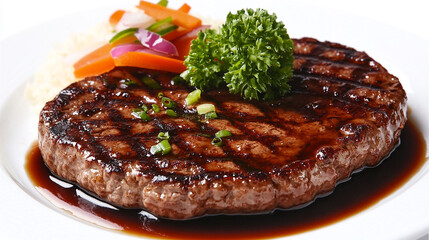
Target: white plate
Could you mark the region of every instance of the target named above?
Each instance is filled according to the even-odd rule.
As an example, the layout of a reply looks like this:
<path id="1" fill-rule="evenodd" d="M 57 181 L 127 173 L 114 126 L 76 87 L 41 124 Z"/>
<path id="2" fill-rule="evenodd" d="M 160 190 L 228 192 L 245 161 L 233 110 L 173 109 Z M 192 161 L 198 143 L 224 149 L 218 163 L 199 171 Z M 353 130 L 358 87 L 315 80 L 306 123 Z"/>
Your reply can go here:
<path id="1" fill-rule="evenodd" d="M 33 141 L 37 140 L 37 118 L 33 116 L 23 95 L 26 83 L 32 80 L 32 75 L 53 43 L 65 38 L 72 32 L 78 32 L 105 19 L 115 8 L 124 6 L 114 6 L 65 17 L 27 30 L 4 40 L 0 45 L 0 75 L 1 81 L 0 102 L 0 158 L 4 169 L 0 173 L 1 190 L 0 199 L 1 208 L 0 213 L 1 239 L 24 239 L 30 237 L 38 239 L 53 239 L 59 236 L 63 239 L 89 238 L 108 239 L 126 239 L 135 237 L 100 228 L 93 225 L 84 223 L 55 207 L 37 192 L 29 180 L 23 167 L 26 152 Z M 329 40 L 342 43 L 360 50 L 365 50 L 368 54 L 381 63 L 393 74 L 399 77 L 407 92 L 414 119 L 422 132 L 427 143 L 429 140 L 429 86 L 426 79 L 429 74 L 427 59 L 429 55 L 429 42 L 394 28 L 376 23 L 362 18 L 357 18 L 326 9 L 322 9 L 295 2 L 280 3 L 271 1 L 245 2 L 240 1 L 228 2 L 188 1 L 194 10 L 204 16 L 223 17 L 229 11 L 245 7 L 262 7 L 275 12 L 287 25 L 289 34 L 293 37 L 309 36 L 324 40 Z M 342 221 L 320 229 L 293 236 L 298 239 L 322 239 L 329 238 L 368 239 L 397 239 L 402 238 L 415 239 L 429 232 L 429 166 L 427 162 L 424 167 L 408 182 L 401 188 L 371 208 Z"/>

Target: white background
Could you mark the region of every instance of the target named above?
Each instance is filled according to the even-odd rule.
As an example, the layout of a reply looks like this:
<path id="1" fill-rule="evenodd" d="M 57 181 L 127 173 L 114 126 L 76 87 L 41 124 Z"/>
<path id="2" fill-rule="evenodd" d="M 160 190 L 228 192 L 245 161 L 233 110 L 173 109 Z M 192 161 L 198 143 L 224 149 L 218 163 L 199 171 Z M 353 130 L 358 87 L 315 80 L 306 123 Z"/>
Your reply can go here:
<path id="1" fill-rule="evenodd" d="M 384 25 L 388 25 L 396 27 L 404 31 L 421 37 L 429 41 L 429 1 L 417 0 L 386 1 L 366 0 L 353 1 L 335 0 L 325 0 L 321 1 L 311 0 L 304 0 L 299 2 L 305 4 L 305 3 L 324 8 L 328 7 L 340 12 L 373 20 Z M 123 2 L 124 9 L 138 2 L 138 0 L 66 0 L 25 0 L 21 1 L 13 0 L 0 0 L 0 42 L 26 29 L 31 28 L 43 23 L 55 20 L 58 17 L 79 12 L 84 10 L 95 9 L 101 6 L 118 5 L 118 2 Z M 10 218 L 10 223 L 13 224 L 21 222 L 18 218 L 25 218 L 25 216 L 16 216 L 4 215 L 2 210 L 0 210 L 0 218 L 2 223 L 6 222 L 4 218 Z M 0 208 L 19 207 L 13 204 L 14 199 L 24 197 L 25 193 L 14 196 L 4 196 L 11 199 L 11 206 L 1 206 Z M 0 186 L 6 181 L 11 182 L 0 172 Z M 57 239 L 62 237 L 49 235 L 47 225 L 47 234 L 44 239 Z M 18 236 L 31 236 L 31 233 L 22 234 L 22 232 L 15 235 Z M 8 226 L 0 226 L 0 231 L 4 231 Z M 56 213 L 47 212 L 46 215 L 53 215 Z M 308 18 L 312 18 L 304 13 L 303 17 Z M 22 231 L 26 231 L 26 227 L 22 225 Z M 2 191 L 0 194 L 4 195 L 9 193 Z M 32 36 L 28 36 L 29 44 Z M 24 223 L 32 223 L 28 219 Z M 60 221 L 67 222 L 66 218 Z M 69 234 L 75 231 L 70 229 Z M 44 212 L 39 210 L 34 210 L 37 212 Z M 427 236 L 422 238 L 427 240 Z M 13 228 L 18 231 L 19 228 Z M 0 240 L 2 235 L 0 232 Z"/>
<path id="2" fill-rule="evenodd" d="M 395 26 L 429 40 L 429 1 L 425 0 L 394 0 L 390 1 L 386 0 L 379 1 L 375 0 L 361 0 L 355 1 L 333 0 L 325 0 L 321 1 L 315 0 L 303 0 L 299 3 L 310 3 L 315 6 L 328 7 L 344 13 L 350 13 L 353 15 L 360 16 L 389 25 Z M 124 6 L 129 6 L 138 2 L 133 0 L 51 0 L 0 0 L 0 40 L 25 29 L 67 14 L 75 13 L 84 10 L 91 9 L 95 9 L 101 6 L 117 5 L 120 2 L 124 2 Z M 311 16 L 303 16 L 311 19 Z M 31 35 L 28 40 L 31 41 Z"/>

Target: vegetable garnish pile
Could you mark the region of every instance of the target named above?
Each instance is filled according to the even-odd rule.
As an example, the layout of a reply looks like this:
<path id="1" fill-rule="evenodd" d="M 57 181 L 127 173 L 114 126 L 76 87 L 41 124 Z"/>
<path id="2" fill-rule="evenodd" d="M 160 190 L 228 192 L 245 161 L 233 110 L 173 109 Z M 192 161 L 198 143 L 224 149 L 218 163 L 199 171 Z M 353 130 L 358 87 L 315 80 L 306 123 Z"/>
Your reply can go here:
<path id="1" fill-rule="evenodd" d="M 109 20 L 110 24 L 114 27 L 116 34 L 111 38 L 109 42 L 92 52 L 82 58 L 74 64 L 74 73 L 77 78 L 82 78 L 101 74 L 109 71 L 118 66 L 126 66 L 165 71 L 176 73 L 181 73 L 187 69 L 183 62 L 184 58 L 188 54 L 191 42 L 197 35 L 199 31 L 210 26 L 201 26 L 201 20 L 189 14 L 190 6 L 185 3 L 177 10 L 166 7 L 168 1 L 162 0 L 157 4 L 152 3 L 145 1 L 140 1 L 136 11 L 129 11 L 119 10 L 113 13 Z"/>
<path id="2" fill-rule="evenodd" d="M 181 73 L 181 77 L 190 85 L 202 90 L 206 90 L 226 86 L 232 94 L 239 94 L 244 98 L 249 100 L 256 99 L 270 100 L 283 96 L 291 90 L 288 81 L 292 76 L 294 46 L 283 23 L 277 20 L 276 14 L 270 14 L 264 9 L 252 9 L 240 10 L 235 14 L 229 13 L 225 22 L 218 32 L 208 26 L 202 25 L 201 20 L 189 14 L 190 6 L 185 3 L 177 10 L 166 8 L 168 0 L 162 0 L 157 4 L 141 1 L 137 7 L 139 11 L 127 11 L 119 10 L 112 14 L 109 20 L 117 32 L 108 43 L 85 56 L 74 64 L 75 76 L 79 78 L 101 74 L 109 71 L 118 66 L 129 66 L 177 73 Z"/>

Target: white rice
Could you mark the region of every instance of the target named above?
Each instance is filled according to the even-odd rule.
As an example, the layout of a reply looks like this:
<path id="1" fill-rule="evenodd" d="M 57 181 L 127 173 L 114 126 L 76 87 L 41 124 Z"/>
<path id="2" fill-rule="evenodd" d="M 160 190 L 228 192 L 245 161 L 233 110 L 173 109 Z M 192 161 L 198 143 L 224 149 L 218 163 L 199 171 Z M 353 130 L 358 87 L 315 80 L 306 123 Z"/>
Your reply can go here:
<path id="1" fill-rule="evenodd" d="M 47 55 L 39 70 L 34 75 L 33 81 L 28 84 L 25 91 L 25 95 L 29 102 L 32 109 L 36 113 L 40 112 L 46 102 L 52 99 L 64 88 L 77 80 L 74 75 L 73 63 L 83 56 L 87 53 L 106 43 L 112 34 L 112 28 L 108 22 L 105 22 L 98 25 L 86 32 L 72 35 L 63 42 L 57 43 Z"/>

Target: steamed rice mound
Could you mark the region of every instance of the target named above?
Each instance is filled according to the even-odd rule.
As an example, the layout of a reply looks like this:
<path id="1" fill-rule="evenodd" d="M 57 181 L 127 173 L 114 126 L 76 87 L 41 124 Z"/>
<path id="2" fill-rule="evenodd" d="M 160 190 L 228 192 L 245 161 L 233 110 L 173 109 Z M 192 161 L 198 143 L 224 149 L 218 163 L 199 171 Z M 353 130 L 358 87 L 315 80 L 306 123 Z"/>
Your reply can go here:
<path id="1" fill-rule="evenodd" d="M 54 98 L 61 90 L 77 80 L 74 75 L 73 65 L 76 61 L 87 53 L 106 43 L 112 35 L 112 28 L 108 22 L 105 22 L 98 25 L 86 32 L 72 35 L 63 42 L 57 43 L 47 55 L 39 69 L 34 75 L 33 81 L 28 84 L 26 88 L 25 95 L 35 113 L 38 113 L 42 109 L 46 102 Z"/>

